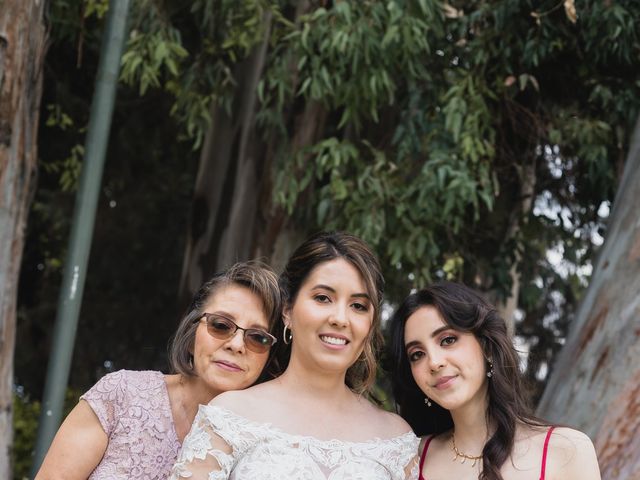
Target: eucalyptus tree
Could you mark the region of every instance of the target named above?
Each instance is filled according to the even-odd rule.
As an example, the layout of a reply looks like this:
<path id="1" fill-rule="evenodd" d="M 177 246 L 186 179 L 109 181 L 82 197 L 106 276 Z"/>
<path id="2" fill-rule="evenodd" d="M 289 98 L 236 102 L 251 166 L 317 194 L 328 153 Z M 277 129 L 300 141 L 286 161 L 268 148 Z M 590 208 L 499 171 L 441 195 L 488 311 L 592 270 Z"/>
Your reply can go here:
<path id="1" fill-rule="evenodd" d="M 613 207 L 605 242 L 599 254 L 593 276 L 582 300 L 567 341 L 560 354 L 539 405 L 541 415 L 559 422 L 574 425 L 590 435 L 597 449 L 603 478 L 611 480 L 635 478 L 640 474 L 640 418 L 638 412 L 640 405 L 640 368 L 638 360 L 640 349 L 640 328 L 638 323 L 640 279 L 640 211 L 637 207 L 637 200 L 640 196 L 640 117 L 635 130 L 635 140 L 630 149 L 623 176 Z"/>
<path id="2" fill-rule="evenodd" d="M 283 0 L 140 0 L 135 3 L 110 149 L 115 155 L 108 162 L 72 377 L 75 387 L 85 388 L 109 367 L 162 368 L 163 347 L 176 311 L 174 292 L 180 289 L 183 300 L 200 280 L 234 259 L 261 256 L 279 266 L 299 240 L 315 229 L 349 229 L 373 244 L 385 267 L 389 303 L 393 304 L 410 289 L 437 278 L 459 279 L 488 292 L 516 322 L 516 332 L 528 342 L 528 374 L 541 383 L 565 335 L 589 275 L 591 262 L 606 230 L 607 211 L 618 185 L 640 101 L 638 75 L 638 2 L 493 0 L 468 1 L 402 0 L 287 1 Z M 46 360 L 46 321 L 51 315 L 68 221 L 64 215 L 82 157 L 83 128 L 106 0 L 50 1 L 51 41 L 45 71 L 44 127 L 38 136 L 46 151 L 29 227 L 32 242 L 25 254 L 35 263 L 23 277 L 23 334 L 38 343 L 38 354 L 23 348 L 16 357 L 24 383 L 41 374 L 32 367 Z"/>
<path id="3" fill-rule="evenodd" d="M 42 82 L 42 66 L 47 37 L 44 22 L 44 2 L 23 2 L 19 0 L 3 0 L 0 18 L 0 478 L 11 478 L 10 457 L 13 427 L 13 360 L 15 344 L 17 297 L 17 289 L 27 217 L 35 186 L 37 167 L 37 139 L 39 110 Z"/>
<path id="4" fill-rule="evenodd" d="M 187 139 L 200 156 L 182 271 L 183 296 L 211 271 L 236 258 L 260 255 L 278 264 L 302 235 L 319 228 L 347 228 L 371 242 L 385 264 L 391 304 L 410 288 L 440 277 L 461 279 L 491 293 L 498 302 L 521 310 L 518 332 L 530 337 L 544 362 L 558 345 L 584 281 L 579 267 L 589 264 L 604 228 L 604 213 L 613 196 L 638 107 L 638 5 L 634 2 L 539 2 L 503 0 L 441 2 L 433 0 L 320 1 L 142 0 L 135 2 L 131 32 L 123 63 L 122 80 L 150 103 L 170 96 L 178 134 L 139 142 L 138 152 L 172 148 Z M 102 0 L 52 2 L 53 37 L 71 37 L 78 47 L 79 64 L 101 23 L 85 19 L 91 14 L 100 19 L 109 3 Z M 127 90 L 123 103 L 123 119 L 133 116 L 134 94 Z M 548 256 L 549 251 L 563 251 L 563 263 L 559 269 Z M 74 11 L 83 12 L 78 23 L 69 21 Z M 537 361 L 528 363 L 533 374 L 541 368 Z M 158 168 L 169 168 L 166 159 Z"/>
<path id="5" fill-rule="evenodd" d="M 314 2 L 201 0 L 190 3 L 141 1 L 123 68 L 123 79 L 141 89 L 161 88 L 175 96 L 173 112 L 201 154 L 181 283 L 184 295 L 211 271 L 236 258 L 260 255 L 279 261 L 295 241 L 310 230 L 333 227 L 354 231 L 375 246 L 386 268 L 391 303 L 409 288 L 442 277 L 461 279 L 490 293 L 508 317 L 519 314 L 518 332 L 528 337 L 534 353 L 528 367 L 532 376 L 543 373 L 564 332 L 604 228 L 606 209 L 614 194 L 638 105 L 638 5 L 633 2 L 535 2 L 511 0 L 439 2 L 430 0 L 397 0 Z M 560 268 L 549 252 L 562 252 Z"/>

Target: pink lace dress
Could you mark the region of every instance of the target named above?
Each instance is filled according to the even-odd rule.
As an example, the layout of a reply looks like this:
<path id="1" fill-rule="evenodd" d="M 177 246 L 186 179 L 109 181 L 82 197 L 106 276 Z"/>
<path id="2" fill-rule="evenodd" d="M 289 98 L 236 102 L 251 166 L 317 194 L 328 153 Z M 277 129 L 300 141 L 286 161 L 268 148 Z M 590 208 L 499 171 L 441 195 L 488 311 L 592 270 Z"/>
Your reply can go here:
<path id="1" fill-rule="evenodd" d="M 93 409 L 109 439 L 108 445 L 103 458 L 88 479 L 92 480 L 113 479 L 165 479 L 169 474 L 181 446 L 175 431 L 167 389 L 163 373 L 155 371 L 133 371 L 121 370 L 104 376 L 88 392 L 81 396 Z"/>

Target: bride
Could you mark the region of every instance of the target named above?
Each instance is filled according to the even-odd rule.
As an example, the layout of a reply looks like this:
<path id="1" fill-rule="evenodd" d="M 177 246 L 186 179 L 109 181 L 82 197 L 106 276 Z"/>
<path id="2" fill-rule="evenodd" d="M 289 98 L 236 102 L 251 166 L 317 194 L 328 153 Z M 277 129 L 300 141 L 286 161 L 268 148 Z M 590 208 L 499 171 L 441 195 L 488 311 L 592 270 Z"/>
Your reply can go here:
<path id="1" fill-rule="evenodd" d="M 406 422 L 396 415 L 382 410 L 365 398 L 370 392 L 375 379 L 376 363 L 375 355 L 381 342 L 380 317 L 383 283 L 378 261 L 363 241 L 349 233 L 319 233 L 302 244 L 290 258 L 280 279 L 285 298 L 281 344 L 284 373 L 276 379 L 240 392 L 219 394 L 208 406 L 201 406 L 170 478 L 251 480 L 292 478 L 310 480 L 330 479 L 395 480 L 414 478 L 417 474 L 417 439 Z"/>

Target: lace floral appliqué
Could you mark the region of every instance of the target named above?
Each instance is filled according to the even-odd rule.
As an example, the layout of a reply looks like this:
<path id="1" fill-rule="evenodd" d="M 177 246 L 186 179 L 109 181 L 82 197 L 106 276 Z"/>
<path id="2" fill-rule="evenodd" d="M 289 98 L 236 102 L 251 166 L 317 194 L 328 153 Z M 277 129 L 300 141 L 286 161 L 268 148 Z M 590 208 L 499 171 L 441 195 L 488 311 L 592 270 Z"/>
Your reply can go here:
<path id="1" fill-rule="evenodd" d="M 169 399 L 163 373 L 154 371 L 128 371 L 122 370 L 105 376 L 86 393 L 81 398 L 89 404 L 96 414 L 109 439 L 107 449 L 102 460 L 91 475 L 88 480 L 117 479 L 166 479 L 176 459 L 180 445 L 175 432 Z"/>
<path id="2" fill-rule="evenodd" d="M 336 440 L 320 440 L 312 437 L 287 434 L 270 425 L 253 422 L 230 411 L 216 406 L 201 406 L 191 431 L 185 439 L 181 453 L 170 478 L 176 480 L 183 478 L 218 480 L 277 480 L 286 479 L 309 480 L 406 480 L 417 474 L 417 451 L 419 440 L 412 432 L 390 439 L 376 439 L 361 443 Z"/>

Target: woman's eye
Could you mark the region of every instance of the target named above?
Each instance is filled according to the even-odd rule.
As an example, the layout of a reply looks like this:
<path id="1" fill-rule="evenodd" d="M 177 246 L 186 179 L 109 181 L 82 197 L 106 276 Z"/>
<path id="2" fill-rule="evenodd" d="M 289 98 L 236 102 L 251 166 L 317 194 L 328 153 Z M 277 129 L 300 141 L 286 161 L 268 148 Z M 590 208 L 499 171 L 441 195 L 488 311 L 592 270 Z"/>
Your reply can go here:
<path id="1" fill-rule="evenodd" d="M 356 302 L 351 305 L 357 310 L 362 312 L 366 312 L 368 311 L 368 307 L 367 305 Z"/>
<path id="2" fill-rule="evenodd" d="M 211 324 L 210 325 L 217 330 L 224 331 L 230 330 L 231 328 L 229 324 L 225 322 L 219 321 L 213 321 L 209 323 Z"/>
<path id="3" fill-rule="evenodd" d="M 409 363 L 410 362 L 414 362 L 420 359 L 424 354 L 424 352 L 419 351 L 415 351 L 408 354 Z"/>
<path id="4" fill-rule="evenodd" d="M 453 336 L 446 336 L 448 337 L 444 337 L 441 341 L 441 346 L 448 346 L 453 344 L 456 342 L 457 338 Z"/>
<path id="5" fill-rule="evenodd" d="M 327 295 L 323 294 L 316 294 L 314 297 L 315 300 L 321 303 L 327 303 L 331 300 L 330 299 Z"/>

